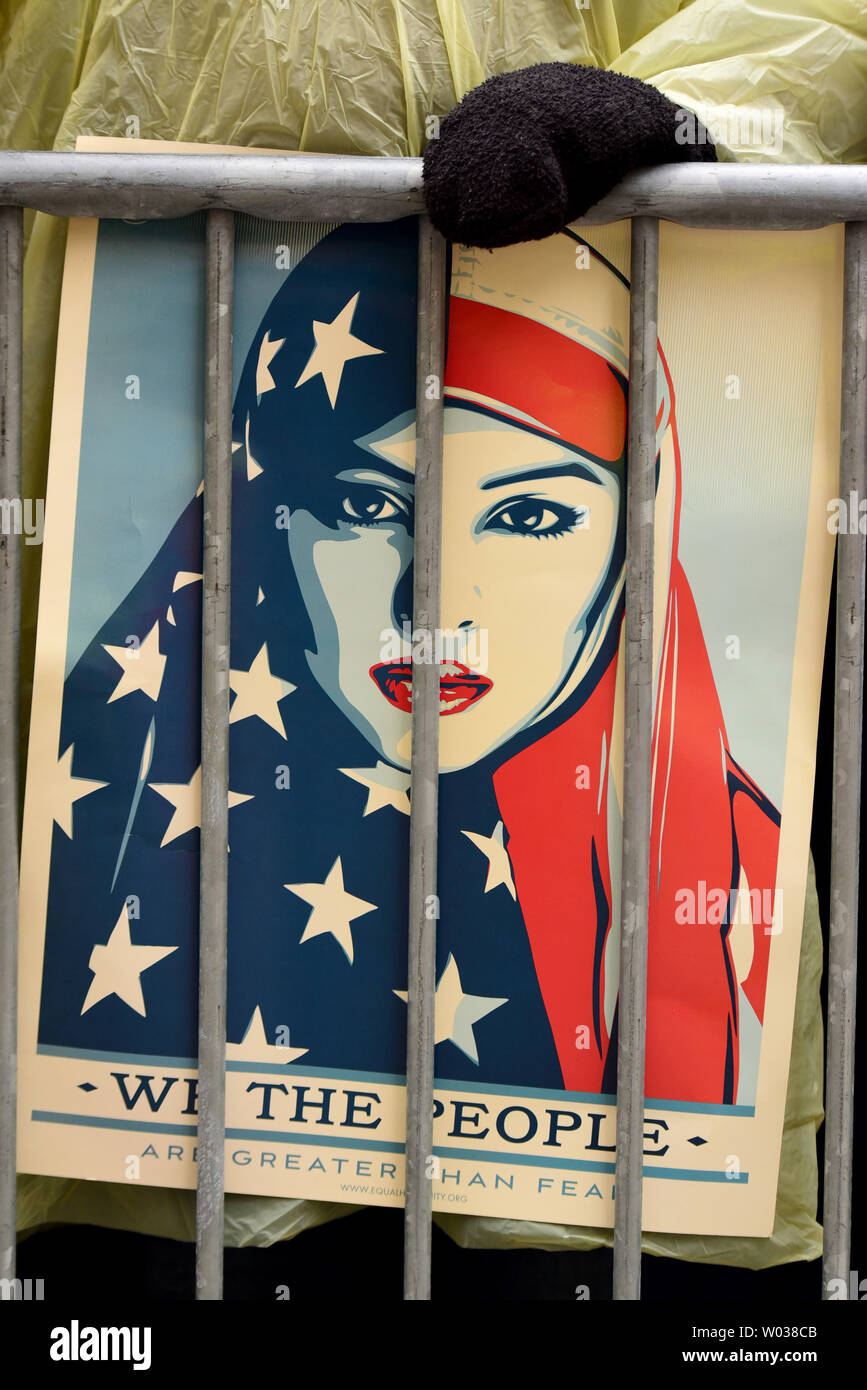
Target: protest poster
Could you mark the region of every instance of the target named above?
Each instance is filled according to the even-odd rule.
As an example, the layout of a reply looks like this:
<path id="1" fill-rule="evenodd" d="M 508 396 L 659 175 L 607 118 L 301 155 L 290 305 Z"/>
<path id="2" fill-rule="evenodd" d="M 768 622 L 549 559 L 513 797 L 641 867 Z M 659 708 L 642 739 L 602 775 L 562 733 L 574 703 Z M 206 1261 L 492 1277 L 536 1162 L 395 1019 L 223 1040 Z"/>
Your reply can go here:
<path id="1" fill-rule="evenodd" d="M 226 1183 L 229 1191 L 402 1205 L 412 659 L 441 662 L 439 880 L 429 916 L 437 931 L 436 1116 L 430 1171 L 435 1209 L 600 1226 L 612 1225 L 623 740 L 623 590 L 628 342 L 629 225 L 578 229 L 492 253 L 453 246 L 445 374 L 442 625 L 426 653 L 412 624 L 416 219 L 373 225 L 267 223 L 239 216 L 236 248 Z M 841 229 L 781 234 L 704 231 L 661 225 L 650 948 L 648 983 L 644 1219 L 647 1230 L 766 1236 L 773 1221 L 806 880 L 820 678 L 838 502 Z M 204 262 L 203 220 L 70 223 L 60 324 L 22 863 L 20 1167 L 22 1171 L 180 1187 L 195 1186 Z M 131 141 L 84 140 L 79 148 L 131 148 Z"/>

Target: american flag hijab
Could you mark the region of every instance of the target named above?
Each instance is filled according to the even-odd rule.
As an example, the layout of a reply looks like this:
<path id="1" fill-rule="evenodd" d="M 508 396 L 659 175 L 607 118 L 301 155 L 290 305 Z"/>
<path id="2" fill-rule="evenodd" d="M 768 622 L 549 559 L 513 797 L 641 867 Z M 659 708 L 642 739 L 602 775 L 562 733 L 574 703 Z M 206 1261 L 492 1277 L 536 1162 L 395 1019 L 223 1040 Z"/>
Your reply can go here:
<path id="1" fill-rule="evenodd" d="M 398 678 L 388 686 L 390 705 L 370 676 L 387 626 L 401 633 L 412 613 L 412 491 L 395 491 L 385 555 L 389 611 L 374 605 L 364 566 L 345 568 L 343 556 L 363 555 L 377 524 L 364 468 L 381 466 L 376 440 L 412 436 L 415 397 L 416 223 L 409 218 L 391 225 L 341 227 L 321 239 L 287 278 L 268 307 L 247 354 L 234 406 L 230 795 L 229 1043 L 290 1044 L 296 1062 L 314 1076 L 340 1070 L 398 1077 L 404 1070 L 409 801 L 408 761 L 379 739 L 377 720 L 408 720 Z M 621 481 L 621 504 L 609 560 L 584 611 L 572 661 L 552 697 L 485 755 L 440 777 L 437 1077 L 610 1094 L 615 1085 L 622 699 L 622 608 L 628 288 L 622 274 L 587 246 L 585 270 L 575 270 L 578 239 L 570 233 L 488 254 L 454 246 L 444 406 L 565 446 Z M 197 931 L 201 496 L 182 515 L 153 562 L 85 652 L 67 679 L 60 750 L 75 743 L 75 774 L 106 785 L 75 803 L 75 837 L 54 833 L 41 1039 L 52 1044 L 186 1058 L 195 1056 Z M 737 1099 L 740 1013 L 746 1000 L 761 1019 L 769 939 L 757 926 L 749 968 L 737 967 L 728 917 L 716 926 L 683 926 L 674 921 L 674 893 L 698 883 L 773 888 L 779 816 L 731 755 L 695 605 L 677 558 L 681 474 L 672 383 L 659 350 L 656 667 L 647 1085 L 649 1095 L 727 1103 Z M 92 957 L 97 943 L 119 954 L 139 947 L 138 993 Z M 130 632 L 149 638 L 146 665 L 120 677 L 117 654 Z M 140 902 L 140 916 L 128 917 L 129 894 Z"/>

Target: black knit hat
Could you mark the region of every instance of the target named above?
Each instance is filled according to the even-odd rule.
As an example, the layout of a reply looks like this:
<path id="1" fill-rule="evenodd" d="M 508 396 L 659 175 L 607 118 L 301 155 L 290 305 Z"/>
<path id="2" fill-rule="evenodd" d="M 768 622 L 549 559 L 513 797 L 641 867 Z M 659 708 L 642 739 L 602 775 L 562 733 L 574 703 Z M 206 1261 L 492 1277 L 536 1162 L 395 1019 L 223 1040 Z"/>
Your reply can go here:
<path id="1" fill-rule="evenodd" d="M 424 153 L 424 189 L 428 212 L 435 226 L 451 240 L 482 247 L 502 246 L 552 235 L 592 207 L 632 169 L 667 162 L 716 160 L 714 145 L 701 122 L 678 107 L 654 87 L 622 74 L 564 62 L 551 62 L 493 76 L 467 94 L 444 120 L 438 136 Z"/>

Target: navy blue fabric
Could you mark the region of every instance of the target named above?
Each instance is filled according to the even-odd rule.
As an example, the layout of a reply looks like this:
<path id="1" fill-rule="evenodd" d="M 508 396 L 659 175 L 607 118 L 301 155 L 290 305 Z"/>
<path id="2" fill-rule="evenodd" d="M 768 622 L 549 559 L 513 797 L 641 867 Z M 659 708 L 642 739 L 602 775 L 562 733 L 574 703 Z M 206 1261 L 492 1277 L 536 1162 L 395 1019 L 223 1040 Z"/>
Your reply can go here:
<path id="1" fill-rule="evenodd" d="M 286 532 L 273 525 L 277 506 L 329 513 L 342 451 L 350 461 L 358 436 L 415 407 L 416 220 L 383 227 L 342 226 L 317 245 L 277 292 L 250 350 L 235 402 L 235 439 L 242 445 L 249 414 L 251 452 L 265 471 L 248 483 L 246 448 L 235 451 L 231 666 L 246 671 L 266 640 L 271 671 L 297 687 L 279 703 L 287 739 L 256 717 L 231 724 L 230 789 L 255 798 L 231 809 L 228 1038 L 239 1043 L 257 1006 L 269 1039 L 307 1048 L 297 1066 L 397 1074 L 405 1071 L 406 1006 L 395 992 L 407 987 L 408 815 L 390 806 L 363 816 L 368 791 L 338 770 L 374 766 L 376 752 L 315 682 L 306 661 L 313 634 L 288 557 Z M 187 783 L 199 765 L 201 583 L 172 588 L 178 571 L 201 571 L 202 499 L 193 499 L 152 563 L 90 644 L 66 681 L 60 753 L 74 743 L 74 775 L 110 784 L 74 803 L 74 839 L 54 827 L 40 1044 L 192 1059 L 196 1051 L 199 829 L 192 829 L 159 848 L 174 808 L 149 785 L 143 789 L 113 887 L 112 883 L 149 735 L 153 753 L 146 783 Z M 465 994 L 506 1000 L 472 1025 L 479 1063 L 448 1039 L 436 1046 L 438 1077 L 558 1088 L 563 1080 L 536 978 L 520 907 L 503 884 L 485 893 L 488 862 L 462 831 L 491 835 L 500 817 L 492 787 L 492 772 L 519 744 L 515 742 L 481 764 L 441 778 L 437 976 L 454 956 Z M 143 973 L 144 1018 L 113 994 L 80 1013 L 92 977 L 88 965 L 94 944 L 105 944 L 130 894 L 139 899 L 140 913 L 130 924 L 133 943 L 178 947 Z M 292 390 L 311 353 L 310 316 L 329 323 L 360 289 L 352 333 L 384 350 L 348 365 L 334 409 L 323 391 Z M 301 942 L 312 908 L 283 885 L 322 881 L 340 855 L 346 890 L 377 907 L 352 923 L 354 961 L 328 932 Z M 123 646 L 129 633 L 144 637 L 158 620 L 165 670 L 157 701 L 139 690 L 108 703 L 122 672 L 102 644 Z M 286 341 L 270 366 L 277 389 L 256 397 L 258 348 L 265 333 Z M 411 568 L 395 598 L 395 623 L 411 601 Z M 280 767 L 289 767 L 289 788 L 279 787 Z M 575 708 L 572 700 L 556 715 L 558 723 Z M 176 625 L 165 621 L 171 603 Z"/>

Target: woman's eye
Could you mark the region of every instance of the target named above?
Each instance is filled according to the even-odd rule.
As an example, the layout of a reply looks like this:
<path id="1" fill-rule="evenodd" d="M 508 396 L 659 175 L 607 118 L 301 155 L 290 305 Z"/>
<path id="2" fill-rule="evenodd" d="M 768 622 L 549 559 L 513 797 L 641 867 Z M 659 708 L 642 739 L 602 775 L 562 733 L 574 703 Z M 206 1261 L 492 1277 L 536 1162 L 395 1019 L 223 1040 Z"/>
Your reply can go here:
<path id="1" fill-rule="evenodd" d="M 364 489 L 343 498 L 341 502 L 341 519 L 356 524 L 366 525 L 398 519 L 406 520 L 408 516 L 408 509 L 405 504 L 385 493 L 375 489 Z"/>
<path id="2" fill-rule="evenodd" d="M 587 514 L 586 509 L 578 509 L 553 502 L 536 499 L 522 499 L 509 502 L 489 517 L 483 529 L 522 535 L 545 536 L 555 536 L 570 531 L 583 522 Z"/>

